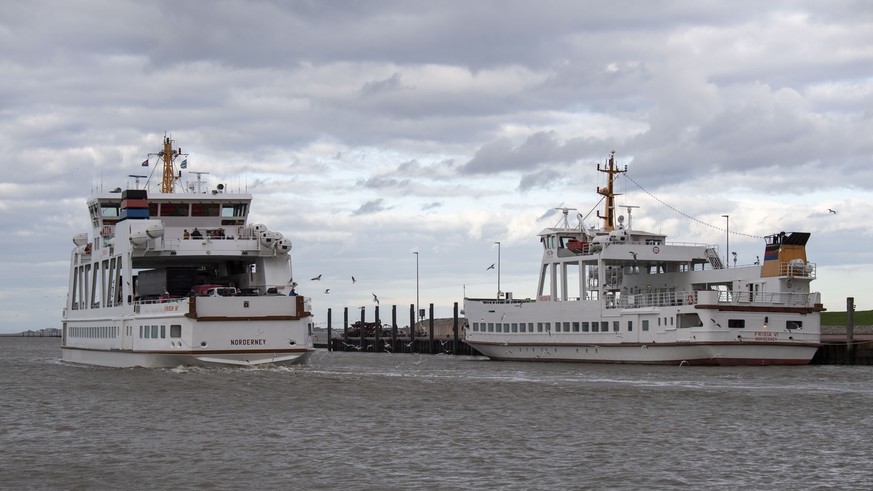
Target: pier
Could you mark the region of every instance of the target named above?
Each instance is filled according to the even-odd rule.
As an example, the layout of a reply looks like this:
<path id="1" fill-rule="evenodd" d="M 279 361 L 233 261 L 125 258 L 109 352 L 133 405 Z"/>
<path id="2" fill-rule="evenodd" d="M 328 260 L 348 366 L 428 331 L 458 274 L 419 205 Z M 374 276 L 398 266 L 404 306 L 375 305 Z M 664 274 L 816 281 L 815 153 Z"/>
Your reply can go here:
<path id="1" fill-rule="evenodd" d="M 415 304 L 409 305 L 409 324 L 399 329 L 397 305 L 391 306 L 390 321 L 382 321 L 379 305 L 375 307 L 373 321 L 366 321 L 366 309 L 361 306 L 358 320 L 351 321 L 349 307 L 343 309 L 342 327 L 334 328 L 332 308 L 327 310 L 327 332 L 325 341 L 315 339 L 316 347 L 326 348 L 330 351 L 355 351 L 379 353 L 401 353 L 444 354 L 478 356 L 482 355 L 462 340 L 466 319 L 459 317 L 458 302 L 453 304 L 453 316 L 449 319 L 434 319 L 434 304 L 429 304 L 429 316 L 422 315 L 416 320 Z"/>

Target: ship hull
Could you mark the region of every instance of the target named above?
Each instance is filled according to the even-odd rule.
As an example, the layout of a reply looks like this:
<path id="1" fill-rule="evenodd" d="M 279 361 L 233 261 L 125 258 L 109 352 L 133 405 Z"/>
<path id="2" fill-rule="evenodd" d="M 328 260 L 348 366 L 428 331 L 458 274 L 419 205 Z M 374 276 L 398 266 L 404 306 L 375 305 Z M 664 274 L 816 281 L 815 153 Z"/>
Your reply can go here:
<path id="1" fill-rule="evenodd" d="M 702 366 L 737 366 L 804 365 L 809 363 L 819 346 L 813 344 L 797 345 L 787 344 L 783 345 L 747 343 L 709 344 L 700 343 L 667 345 L 648 344 L 616 346 L 581 344 L 545 345 L 540 344 L 469 342 L 478 351 L 493 360 L 516 361 L 606 363 L 619 364 L 681 365 Z"/>
<path id="2" fill-rule="evenodd" d="M 253 351 L 210 351 L 194 352 L 152 351 L 148 352 L 64 347 L 62 351 L 62 360 L 70 363 L 119 368 L 141 367 L 148 368 L 171 368 L 181 366 L 200 366 L 204 367 L 231 366 L 286 365 L 305 363 L 314 350 L 313 348 L 303 348 L 295 350 L 277 350 L 261 352 Z"/>

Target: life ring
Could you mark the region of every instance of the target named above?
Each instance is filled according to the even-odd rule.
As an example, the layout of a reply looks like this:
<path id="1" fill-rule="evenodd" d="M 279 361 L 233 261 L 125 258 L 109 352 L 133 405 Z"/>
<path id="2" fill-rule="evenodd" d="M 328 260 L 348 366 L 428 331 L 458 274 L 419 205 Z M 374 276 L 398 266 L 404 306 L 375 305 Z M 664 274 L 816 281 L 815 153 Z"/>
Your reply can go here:
<path id="1" fill-rule="evenodd" d="M 687 302 L 689 305 L 694 304 L 694 296 L 693 294 L 689 294 L 687 297 Z"/>

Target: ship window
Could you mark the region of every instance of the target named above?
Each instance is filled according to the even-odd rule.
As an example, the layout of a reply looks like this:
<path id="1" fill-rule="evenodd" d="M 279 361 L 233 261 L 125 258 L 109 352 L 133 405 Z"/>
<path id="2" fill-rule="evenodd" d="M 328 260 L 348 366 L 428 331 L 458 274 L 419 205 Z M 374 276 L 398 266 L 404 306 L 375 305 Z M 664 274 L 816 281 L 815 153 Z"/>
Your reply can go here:
<path id="1" fill-rule="evenodd" d="M 551 323 L 547 322 L 545 324 L 545 328 L 547 332 L 551 332 Z"/>
<path id="2" fill-rule="evenodd" d="M 519 327 L 519 331 L 522 332 L 526 332 L 526 323 L 520 323 Z"/>
<path id="3" fill-rule="evenodd" d="M 618 321 L 613 321 L 613 331 L 615 332 L 619 332 L 620 326 L 620 322 Z"/>
<path id="4" fill-rule="evenodd" d="M 787 321 L 786 322 L 786 329 L 792 330 L 797 329 L 801 329 L 802 327 L 802 321 L 794 320 L 789 320 Z"/>
<path id="5" fill-rule="evenodd" d="M 161 339 L 165 339 L 166 337 L 166 327 L 165 325 L 161 325 L 160 328 L 160 337 Z"/>
<path id="6" fill-rule="evenodd" d="M 474 322 L 471 327 L 472 327 L 472 331 L 477 332 L 479 327 L 479 324 Z"/>
<path id="7" fill-rule="evenodd" d="M 582 322 L 582 332 L 589 332 L 590 328 L 589 327 L 589 322 Z"/>
<path id="8" fill-rule="evenodd" d="M 563 331 L 566 332 L 570 332 L 571 328 L 570 326 L 570 322 L 564 322 L 563 325 Z"/>
<path id="9" fill-rule="evenodd" d="M 534 332 L 534 323 L 530 322 L 532 323 L 528 323 L 528 332 Z"/>
<path id="10" fill-rule="evenodd" d="M 609 328 L 608 327 L 608 321 L 602 321 L 601 324 L 601 332 L 608 332 Z"/>
<path id="11" fill-rule="evenodd" d="M 518 324 L 516 323 L 512 323 L 511 326 L 511 332 L 516 333 L 518 332 Z"/>
<path id="12" fill-rule="evenodd" d="M 648 331 L 649 329 L 649 320 L 642 320 L 642 331 Z"/>
<path id="13" fill-rule="evenodd" d="M 101 217 L 119 217 L 119 204 L 102 204 L 101 207 Z"/>
<path id="14" fill-rule="evenodd" d="M 598 332 L 599 330 L 599 323 L 597 322 L 591 322 L 591 331 L 594 332 Z"/>
<path id="15" fill-rule="evenodd" d="M 627 331 L 630 332 L 634 331 L 633 330 L 633 323 L 632 321 L 628 321 L 627 327 L 628 327 Z"/>
<path id="16" fill-rule="evenodd" d="M 731 328 L 744 328 L 745 326 L 745 319 L 729 319 L 728 322 L 728 327 Z"/>
<path id="17" fill-rule="evenodd" d="M 539 332 L 543 332 L 543 324 L 542 322 L 538 322 L 537 325 L 537 331 Z"/>
<path id="18" fill-rule="evenodd" d="M 578 322 L 572 322 L 572 328 L 573 332 L 580 332 L 580 323 Z"/>
<path id="19" fill-rule="evenodd" d="M 246 217 L 246 204 L 225 204 L 222 206 L 221 215 L 223 217 Z"/>
<path id="20" fill-rule="evenodd" d="M 186 203 L 161 203 L 161 216 L 189 216 L 189 205 Z"/>
<path id="21" fill-rule="evenodd" d="M 191 203 L 191 216 L 203 217 L 204 216 L 210 217 L 213 216 L 219 216 L 220 211 L 220 207 L 218 203 Z"/>
<path id="22" fill-rule="evenodd" d="M 487 323 L 487 331 L 489 332 L 493 332 L 494 330 L 494 324 L 492 323 Z"/>
<path id="23" fill-rule="evenodd" d="M 157 339 L 158 337 L 158 326 L 156 325 L 152 325 L 151 328 L 151 338 Z"/>

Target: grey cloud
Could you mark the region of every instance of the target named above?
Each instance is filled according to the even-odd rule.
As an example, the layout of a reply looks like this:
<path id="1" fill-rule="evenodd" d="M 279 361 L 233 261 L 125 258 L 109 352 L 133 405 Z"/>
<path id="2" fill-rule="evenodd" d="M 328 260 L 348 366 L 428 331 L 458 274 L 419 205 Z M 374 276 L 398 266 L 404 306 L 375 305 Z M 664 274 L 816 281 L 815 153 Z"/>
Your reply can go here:
<path id="1" fill-rule="evenodd" d="M 359 216 L 364 215 L 373 214 L 389 209 L 389 207 L 384 206 L 382 197 L 378 199 L 369 201 L 368 201 L 363 204 L 356 210 L 351 214 L 354 216 Z"/>

